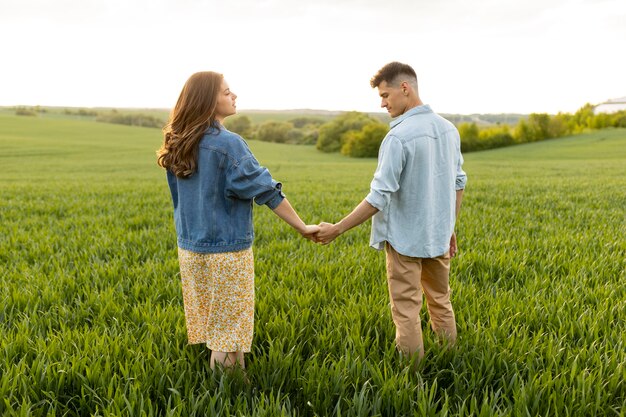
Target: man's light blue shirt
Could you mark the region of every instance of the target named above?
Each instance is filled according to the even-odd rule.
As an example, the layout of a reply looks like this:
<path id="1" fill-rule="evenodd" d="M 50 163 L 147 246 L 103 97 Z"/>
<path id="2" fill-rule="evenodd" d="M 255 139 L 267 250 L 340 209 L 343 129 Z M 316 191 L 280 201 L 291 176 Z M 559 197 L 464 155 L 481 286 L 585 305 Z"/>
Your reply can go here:
<path id="1" fill-rule="evenodd" d="M 455 223 L 456 191 L 465 188 L 467 177 L 462 169 L 463 159 L 461 154 L 459 133 L 453 124 L 432 111 L 429 105 L 422 105 L 411 109 L 390 122 L 391 129 L 381 144 L 378 157 L 378 164 L 366 201 L 380 211 L 373 216 L 370 244 L 375 249 L 382 250 L 386 241 L 400 254 L 411 257 L 432 258 L 445 254 L 448 250 Z"/>

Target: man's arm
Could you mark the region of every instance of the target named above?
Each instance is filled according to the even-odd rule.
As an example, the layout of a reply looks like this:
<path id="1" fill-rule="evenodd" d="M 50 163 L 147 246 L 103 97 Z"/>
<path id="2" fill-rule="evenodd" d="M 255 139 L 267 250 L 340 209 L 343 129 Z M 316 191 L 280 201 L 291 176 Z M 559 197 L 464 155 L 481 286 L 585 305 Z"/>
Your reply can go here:
<path id="1" fill-rule="evenodd" d="M 455 212 L 457 222 L 460 213 L 462 200 L 463 198 L 463 194 L 464 190 L 462 189 L 458 190 L 456 190 L 456 199 Z"/>
<path id="2" fill-rule="evenodd" d="M 455 216 L 457 221 L 460 213 L 463 196 L 463 189 L 456 190 Z M 450 241 L 450 250 L 449 248 L 450 257 L 454 257 L 458 251 L 458 247 L 456 237 L 456 233 L 453 231 Z"/>
<path id="3" fill-rule="evenodd" d="M 317 243 L 327 244 L 346 231 L 365 222 L 378 212 L 384 210 L 389 203 L 392 194 L 398 190 L 401 176 L 404 165 L 404 151 L 402 143 L 397 137 L 388 134 L 380 145 L 378 164 L 370 188 L 370 192 L 362 202 L 354 208 L 352 212 L 336 224 L 320 223 L 320 232 L 316 235 Z"/>
<path id="4" fill-rule="evenodd" d="M 364 199 L 353 211 L 339 222 L 335 224 L 325 223 L 320 223 L 320 230 L 316 237 L 316 241 L 325 245 L 329 243 L 337 237 L 347 231 L 361 224 L 369 219 L 379 211 L 379 210 Z"/>

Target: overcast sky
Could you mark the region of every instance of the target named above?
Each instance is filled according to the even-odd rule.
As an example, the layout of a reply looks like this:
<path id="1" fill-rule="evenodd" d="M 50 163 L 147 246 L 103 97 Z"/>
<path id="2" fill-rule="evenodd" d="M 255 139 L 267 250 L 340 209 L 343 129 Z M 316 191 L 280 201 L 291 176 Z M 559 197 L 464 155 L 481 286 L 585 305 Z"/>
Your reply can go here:
<path id="1" fill-rule="evenodd" d="M 46 105 L 55 106 L 172 108 L 186 79 L 196 71 L 211 70 L 221 72 L 238 96 L 238 109 L 310 109 L 380 111 L 378 95 L 369 87 L 369 79 L 384 64 L 395 59 L 412 65 L 417 72 L 421 98 L 440 113 L 488 113 L 573 112 L 588 102 L 596 104 L 611 98 L 626 96 L 626 0 L 615 0 L 255 0 L 0 0 L 0 33 L 3 47 L 0 68 L 0 105 Z"/>

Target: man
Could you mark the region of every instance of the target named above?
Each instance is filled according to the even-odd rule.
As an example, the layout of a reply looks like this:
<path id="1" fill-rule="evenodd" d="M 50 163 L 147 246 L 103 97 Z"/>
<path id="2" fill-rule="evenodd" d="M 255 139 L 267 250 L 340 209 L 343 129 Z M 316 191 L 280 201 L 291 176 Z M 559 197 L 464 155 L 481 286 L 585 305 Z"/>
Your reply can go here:
<path id="1" fill-rule="evenodd" d="M 379 148 L 378 163 L 369 194 L 351 213 L 336 224 L 322 223 L 316 240 L 323 244 L 328 244 L 341 234 L 373 217 L 370 246 L 378 250 L 385 249 L 388 281 L 392 315 L 396 328 L 396 343 L 399 350 L 406 355 L 417 355 L 420 360 L 424 355 L 420 316 L 423 289 L 434 330 L 438 336 L 454 344 L 457 332 L 454 313 L 450 300 L 449 273 L 450 259 L 458 252 L 454 226 L 460 210 L 466 176 L 462 169 L 463 160 L 460 150 L 460 138 L 457 130 L 453 124 L 436 114 L 419 98 L 416 73 L 409 65 L 393 62 L 384 66 L 370 81 L 372 88 L 377 88 L 381 99 L 381 107 L 386 108 L 393 119 L 390 124 L 391 128 Z"/>

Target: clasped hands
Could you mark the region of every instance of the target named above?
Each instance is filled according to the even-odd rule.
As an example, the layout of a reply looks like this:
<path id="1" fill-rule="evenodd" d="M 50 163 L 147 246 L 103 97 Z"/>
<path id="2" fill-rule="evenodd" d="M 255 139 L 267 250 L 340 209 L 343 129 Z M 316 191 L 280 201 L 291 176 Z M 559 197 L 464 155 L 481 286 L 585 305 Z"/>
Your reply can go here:
<path id="1" fill-rule="evenodd" d="M 337 224 L 323 222 L 318 225 L 306 225 L 304 230 L 299 232 L 303 237 L 308 239 L 314 242 L 326 245 L 333 241 L 337 237 L 341 234 L 341 232 Z"/>
<path id="2" fill-rule="evenodd" d="M 338 224 L 334 224 L 323 222 L 318 225 L 306 225 L 304 230 L 300 232 L 303 237 L 320 244 L 325 245 L 329 244 L 331 242 L 342 233 Z M 457 241 L 455 232 L 453 233 L 450 240 L 449 253 L 450 257 L 455 257 L 458 251 Z"/>

